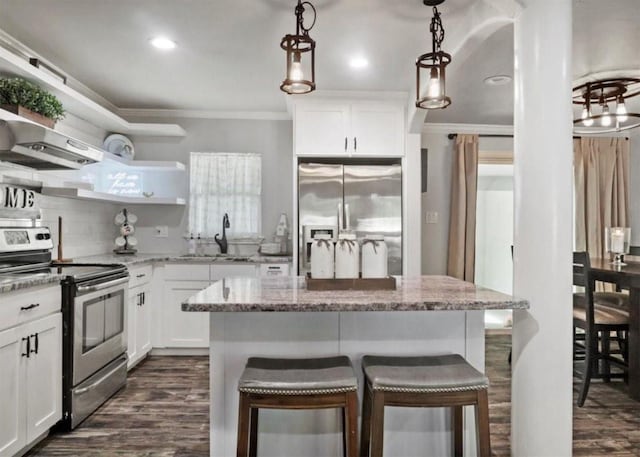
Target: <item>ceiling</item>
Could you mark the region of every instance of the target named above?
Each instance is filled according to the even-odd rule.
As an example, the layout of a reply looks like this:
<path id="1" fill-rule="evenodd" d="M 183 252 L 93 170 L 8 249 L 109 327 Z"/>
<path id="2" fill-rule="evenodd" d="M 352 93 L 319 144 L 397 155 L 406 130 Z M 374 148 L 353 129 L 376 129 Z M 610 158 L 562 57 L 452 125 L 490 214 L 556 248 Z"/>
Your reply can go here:
<path id="1" fill-rule="evenodd" d="M 119 108 L 284 112 L 286 97 L 278 88 L 284 74 L 285 54 L 279 47 L 280 38 L 295 29 L 294 0 L 120 0 L 98 1 L 76 0 L 0 0 L 0 28 L 53 63 Z M 313 0 L 319 14 L 311 35 L 317 42 L 316 65 L 318 90 L 411 91 L 414 84 L 414 64 L 416 56 L 429 49 L 428 24 L 432 11 L 417 0 Z M 489 124 L 512 124 L 513 84 L 489 87 L 482 81 L 488 76 L 499 74 L 513 75 L 513 27 L 509 25 L 496 31 L 468 56 L 454 58 L 448 73 L 447 87 L 454 104 L 445 110 L 429 112 L 426 122 L 455 122 Z M 640 9 L 637 0 L 574 0 L 574 77 L 578 78 L 589 73 L 622 69 L 640 69 Z M 464 16 L 478 15 L 478 0 L 449 0 L 440 7 L 447 32 L 443 48 L 454 45 L 465 27 Z M 163 52 L 152 48 L 147 40 L 158 35 L 168 36 L 179 44 L 175 51 Z M 357 70 L 349 67 L 348 59 L 358 56 L 368 58 L 369 67 Z"/>

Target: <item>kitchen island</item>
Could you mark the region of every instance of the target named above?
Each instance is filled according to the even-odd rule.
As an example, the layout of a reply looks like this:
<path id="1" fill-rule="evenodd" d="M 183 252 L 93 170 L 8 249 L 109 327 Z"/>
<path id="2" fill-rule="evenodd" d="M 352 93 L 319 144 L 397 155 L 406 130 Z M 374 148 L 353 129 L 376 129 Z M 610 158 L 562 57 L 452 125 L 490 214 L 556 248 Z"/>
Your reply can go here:
<path id="1" fill-rule="evenodd" d="M 345 354 L 352 359 L 362 388 L 360 358 L 365 354 L 424 354 L 459 353 L 478 369 L 484 371 L 484 332 L 483 311 L 489 309 L 527 309 L 528 302 L 446 276 L 425 276 L 412 278 L 397 277 L 397 289 L 393 291 L 307 291 L 303 277 L 257 278 L 233 278 L 219 281 L 191 297 L 181 305 L 184 312 L 210 312 L 210 456 L 221 457 L 235 456 L 238 403 L 237 382 L 248 356 L 274 356 L 297 357 Z M 261 412 L 258 446 L 260 456 L 319 457 L 341 455 L 342 449 L 340 416 L 338 410 L 304 411 L 270 411 Z M 410 409 L 390 408 L 385 419 L 385 456 L 450 455 L 449 412 L 441 409 Z M 466 407 L 465 416 L 465 456 L 475 455 L 475 431 L 473 413 Z"/>

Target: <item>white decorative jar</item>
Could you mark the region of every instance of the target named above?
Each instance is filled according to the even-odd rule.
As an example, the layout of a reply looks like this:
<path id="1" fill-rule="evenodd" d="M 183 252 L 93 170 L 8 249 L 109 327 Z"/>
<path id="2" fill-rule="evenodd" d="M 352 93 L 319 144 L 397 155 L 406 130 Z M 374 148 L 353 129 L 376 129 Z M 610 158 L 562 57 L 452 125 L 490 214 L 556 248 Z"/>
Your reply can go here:
<path id="1" fill-rule="evenodd" d="M 329 279 L 334 277 L 334 244 L 329 234 L 317 234 L 314 238 L 311 247 L 311 277 L 315 279 Z"/>
<path id="2" fill-rule="evenodd" d="M 344 279 L 357 278 L 359 277 L 359 247 L 355 233 L 341 233 L 335 248 L 335 268 L 336 278 Z"/>
<path id="3" fill-rule="evenodd" d="M 362 278 L 384 278 L 388 276 L 388 249 L 384 239 L 383 235 L 371 235 L 364 238 L 362 245 Z"/>

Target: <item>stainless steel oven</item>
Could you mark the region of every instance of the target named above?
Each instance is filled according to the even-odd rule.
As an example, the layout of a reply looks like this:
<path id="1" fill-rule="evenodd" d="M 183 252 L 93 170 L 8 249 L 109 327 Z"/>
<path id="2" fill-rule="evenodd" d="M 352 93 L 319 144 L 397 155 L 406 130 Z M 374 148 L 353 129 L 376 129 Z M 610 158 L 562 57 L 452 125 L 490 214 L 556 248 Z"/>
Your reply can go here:
<path id="1" fill-rule="evenodd" d="M 126 317 L 128 298 L 128 273 L 126 267 L 119 265 L 96 265 L 78 264 L 71 266 L 62 264 L 58 266 L 66 275 L 62 282 L 64 338 L 63 345 L 63 429 L 72 430 L 86 418 L 105 401 L 126 384 L 127 357 L 126 353 L 127 345 Z"/>
<path id="2" fill-rule="evenodd" d="M 109 363 L 125 351 L 127 346 L 125 326 L 125 315 L 128 298 L 128 276 L 104 282 L 77 286 L 77 291 L 73 302 L 74 318 L 73 359 L 73 383 L 76 385 Z"/>

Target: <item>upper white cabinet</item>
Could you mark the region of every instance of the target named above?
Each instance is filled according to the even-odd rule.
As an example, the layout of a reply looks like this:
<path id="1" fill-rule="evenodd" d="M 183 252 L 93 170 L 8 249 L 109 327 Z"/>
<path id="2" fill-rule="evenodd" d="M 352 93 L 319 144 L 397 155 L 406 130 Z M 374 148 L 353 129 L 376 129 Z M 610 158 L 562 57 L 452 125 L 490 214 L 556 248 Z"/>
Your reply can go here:
<path id="1" fill-rule="evenodd" d="M 294 118 L 294 147 L 296 155 L 341 156 L 404 156 L 404 139 L 405 133 L 404 106 L 396 103 L 357 101 L 346 103 L 312 101 L 307 103 L 299 102 L 295 105 Z"/>
<path id="2" fill-rule="evenodd" d="M 334 155 L 347 153 L 348 137 L 350 133 L 350 106 L 346 104 L 314 104 L 296 106 L 294 122 L 295 134 L 295 148 L 297 154 Z"/>
<path id="3" fill-rule="evenodd" d="M 351 117 L 352 150 L 353 154 L 375 156 L 404 155 L 404 113 L 401 107 L 390 105 L 361 103 L 352 105 Z"/>

